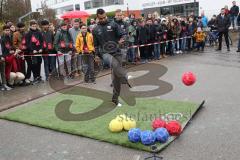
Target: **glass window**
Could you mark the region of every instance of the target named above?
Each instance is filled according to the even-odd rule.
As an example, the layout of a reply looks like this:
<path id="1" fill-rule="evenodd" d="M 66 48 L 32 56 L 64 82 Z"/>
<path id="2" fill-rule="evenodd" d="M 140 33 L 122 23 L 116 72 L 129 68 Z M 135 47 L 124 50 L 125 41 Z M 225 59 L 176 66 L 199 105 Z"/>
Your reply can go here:
<path id="1" fill-rule="evenodd" d="M 75 10 L 80 10 L 80 4 L 75 4 Z"/>
<path id="2" fill-rule="evenodd" d="M 92 8 L 91 1 L 86 1 L 85 3 L 84 1 L 84 6 L 86 10 L 89 9 L 91 9 Z"/>

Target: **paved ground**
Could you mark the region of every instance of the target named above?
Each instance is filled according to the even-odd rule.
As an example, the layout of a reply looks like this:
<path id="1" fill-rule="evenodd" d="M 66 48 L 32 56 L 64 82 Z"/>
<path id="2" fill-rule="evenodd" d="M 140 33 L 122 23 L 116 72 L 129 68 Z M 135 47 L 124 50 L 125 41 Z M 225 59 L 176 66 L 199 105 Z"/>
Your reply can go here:
<path id="1" fill-rule="evenodd" d="M 239 159 L 240 148 L 239 137 L 240 128 L 238 124 L 240 121 L 240 101 L 239 97 L 240 93 L 240 87 L 239 83 L 240 75 L 240 55 L 233 50 L 228 53 L 224 50 L 219 53 L 208 47 L 204 53 L 194 53 L 172 57 L 153 63 L 159 63 L 167 67 L 168 71 L 161 79 L 173 84 L 174 88 L 172 92 L 162 96 L 159 98 L 199 102 L 205 99 L 206 103 L 205 107 L 198 114 L 182 135 L 160 154 L 167 160 L 234 160 Z M 17 123 L 0 120 L 0 160 L 80 160 L 137 160 L 142 159 L 147 153 L 125 148 L 118 146 L 89 139 L 48 130 Z M 186 71 L 193 71 L 197 76 L 197 83 L 192 87 L 186 87 L 181 84 L 181 74 Z M 109 76 L 99 78 L 96 85 L 91 87 L 112 91 L 109 86 L 110 80 Z"/>

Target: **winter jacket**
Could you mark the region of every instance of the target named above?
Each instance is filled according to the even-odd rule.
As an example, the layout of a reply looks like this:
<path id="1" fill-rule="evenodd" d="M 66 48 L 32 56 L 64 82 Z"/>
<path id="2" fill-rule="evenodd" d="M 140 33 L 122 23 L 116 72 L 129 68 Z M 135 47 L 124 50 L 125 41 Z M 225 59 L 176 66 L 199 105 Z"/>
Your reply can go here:
<path id="1" fill-rule="evenodd" d="M 106 44 L 109 44 L 109 42 L 113 42 L 117 44 L 118 44 L 119 40 L 125 36 L 125 34 L 124 32 L 119 25 L 112 21 L 107 21 L 107 22 L 103 24 L 99 24 L 94 28 L 93 32 L 94 42 L 94 46 L 97 53 L 97 54 L 101 56 L 102 54 L 106 53 L 104 48 Z M 109 53 L 108 50 L 107 52 Z"/>
<path id="2" fill-rule="evenodd" d="M 65 53 L 73 50 L 73 41 L 69 32 L 68 31 L 68 30 L 65 31 L 61 29 L 59 30 L 58 30 L 54 38 L 54 47 L 56 51 L 61 51 L 59 52 Z"/>
<path id="3" fill-rule="evenodd" d="M 81 28 L 75 29 L 74 27 L 70 29 L 69 28 L 69 32 L 73 41 L 74 46 L 75 46 L 77 37 L 81 30 L 79 29 Z"/>
<path id="4" fill-rule="evenodd" d="M 206 37 L 206 34 L 202 31 L 200 32 L 196 32 L 194 35 L 195 38 L 197 43 L 200 42 L 204 42 Z"/>
<path id="5" fill-rule="evenodd" d="M 147 28 L 143 26 L 139 26 L 137 29 L 137 43 L 139 44 L 143 44 L 147 43 L 147 42 L 148 38 L 147 40 L 148 33 Z"/>
<path id="6" fill-rule="evenodd" d="M 154 25 L 145 25 L 145 27 L 147 31 L 147 42 L 154 42 L 155 41 L 156 33 L 156 29 Z"/>
<path id="7" fill-rule="evenodd" d="M 87 39 L 84 39 L 84 37 L 82 33 L 80 33 L 77 37 L 75 46 L 76 46 L 77 53 L 82 54 L 83 54 L 84 50 L 84 47 L 88 48 L 86 49 L 88 52 L 89 53 L 93 53 L 94 51 L 94 46 L 93 35 L 91 33 L 87 32 L 85 38 Z M 84 40 L 86 40 L 85 44 L 84 41 Z M 85 45 L 86 42 L 86 47 Z"/>
<path id="8" fill-rule="evenodd" d="M 3 57 L 6 57 L 11 55 L 10 52 L 11 50 L 15 50 L 15 49 L 13 45 L 13 41 L 10 35 L 9 36 L 5 35 L 4 34 L 1 38 L 1 42 L 2 54 Z"/>
<path id="9" fill-rule="evenodd" d="M 137 26 L 130 25 L 128 29 L 128 31 L 129 41 L 133 43 L 136 42 L 137 30 Z"/>
<path id="10" fill-rule="evenodd" d="M 223 32 L 228 31 L 228 27 L 229 28 L 231 24 L 230 17 L 229 16 L 225 14 L 223 18 L 221 14 L 220 13 L 217 17 L 216 21 L 216 25 L 218 29 L 219 32 Z"/>
<path id="11" fill-rule="evenodd" d="M 50 31 L 42 31 L 43 41 L 43 46 L 44 52 L 46 52 L 54 50 L 54 36 L 52 32 Z"/>
<path id="12" fill-rule="evenodd" d="M 26 35 L 26 43 L 27 49 L 29 53 L 33 53 L 34 50 L 38 51 L 42 49 L 43 49 L 43 38 L 42 33 L 38 30 L 34 30 L 30 29 L 28 33 Z"/>
<path id="13" fill-rule="evenodd" d="M 239 12 L 239 7 L 235 5 L 231 7 L 230 11 L 230 15 L 233 17 L 234 16 L 238 16 Z"/>

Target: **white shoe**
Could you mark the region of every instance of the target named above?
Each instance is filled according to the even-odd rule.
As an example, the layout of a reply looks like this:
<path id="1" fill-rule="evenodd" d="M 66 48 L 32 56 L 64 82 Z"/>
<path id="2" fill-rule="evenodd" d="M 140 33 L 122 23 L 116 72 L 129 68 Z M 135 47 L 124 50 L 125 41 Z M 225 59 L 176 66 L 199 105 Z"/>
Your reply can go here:
<path id="1" fill-rule="evenodd" d="M 133 76 L 129 75 L 127 77 L 128 80 L 135 78 Z"/>
<path id="2" fill-rule="evenodd" d="M 31 82 L 29 79 L 25 79 L 25 82 L 26 84 L 30 84 Z"/>
<path id="3" fill-rule="evenodd" d="M 122 104 L 119 102 L 117 105 L 117 107 L 122 107 Z"/>
<path id="4" fill-rule="evenodd" d="M 182 49 L 181 51 L 180 49 L 179 54 L 183 54 Z"/>

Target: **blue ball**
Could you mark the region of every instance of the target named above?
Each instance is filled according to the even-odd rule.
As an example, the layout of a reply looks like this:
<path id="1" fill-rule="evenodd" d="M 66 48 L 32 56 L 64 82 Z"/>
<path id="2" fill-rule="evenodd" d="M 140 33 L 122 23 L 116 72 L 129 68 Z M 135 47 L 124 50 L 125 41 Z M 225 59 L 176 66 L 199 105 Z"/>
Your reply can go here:
<path id="1" fill-rule="evenodd" d="M 140 135 L 141 139 L 142 144 L 147 145 L 151 145 L 155 143 L 156 139 L 154 132 L 152 131 L 146 130 L 148 131 L 142 131 L 141 133 L 141 137 Z"/>
<path id="2" fill-rule="evenodd" d="M 140 142 L 141 138 L 140 139 L 141 131 L 139 128 L 132 128 L 134 129 L 130 129 L 128 133 L 128 137 L 129 141 L 133 142 L 134 143 Z"/>
<path id="3" fill-rule="evenodd" d="M 154 133 L 155 133 L 156 140 L 160 142 L 161 143 L 166 143 L 167 142 L 169 138 L 169 134 L 166 128 L 160 128 L 156 129 Z"/>

